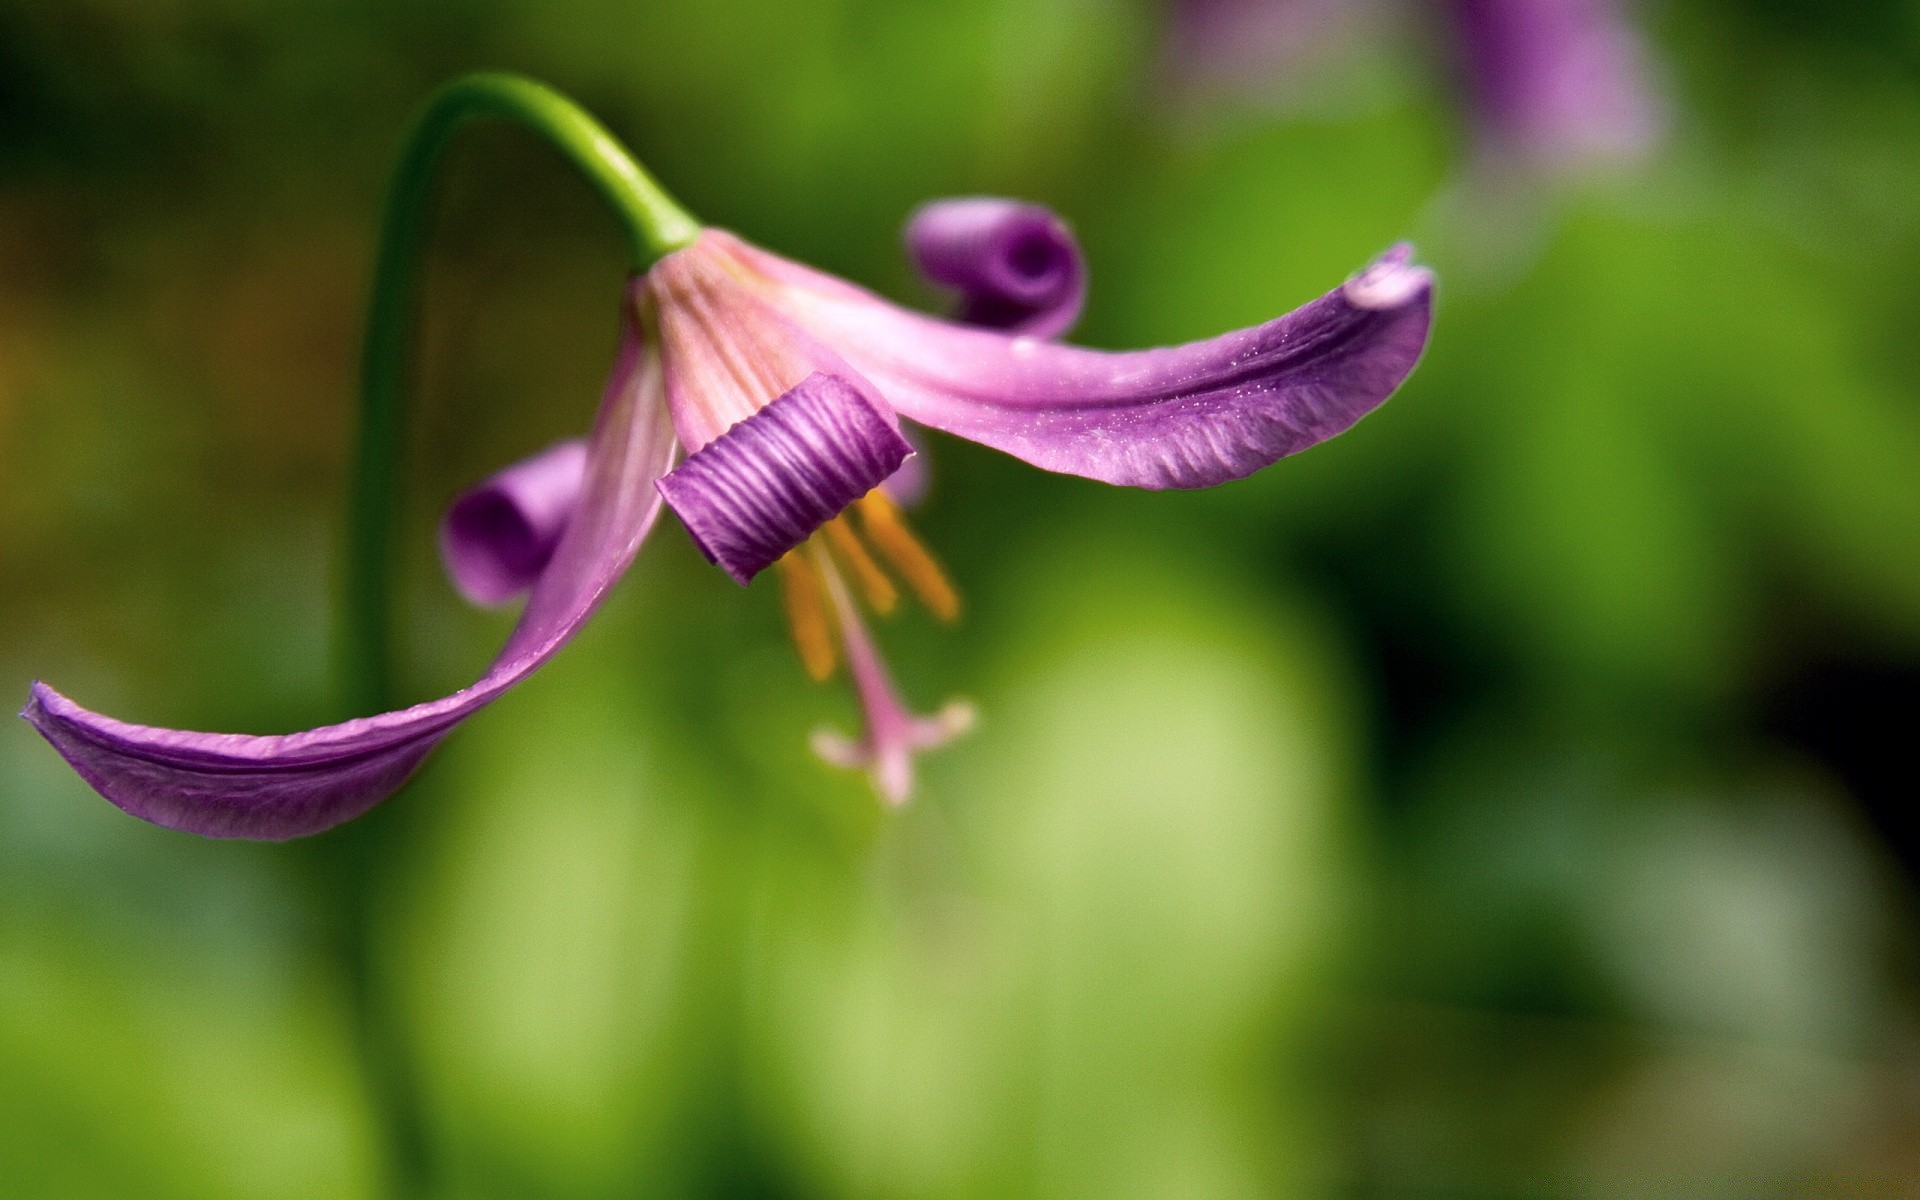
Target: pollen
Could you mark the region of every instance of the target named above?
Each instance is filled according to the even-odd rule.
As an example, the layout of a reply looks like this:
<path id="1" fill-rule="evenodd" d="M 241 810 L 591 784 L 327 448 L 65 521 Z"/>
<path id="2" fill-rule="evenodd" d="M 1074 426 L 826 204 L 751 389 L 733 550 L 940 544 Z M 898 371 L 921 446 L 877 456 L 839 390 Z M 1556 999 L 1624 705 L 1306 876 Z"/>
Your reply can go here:
<path id="1" fill-rule="evenodd" d="M 825 586 L 817 568 L 805 556 L 802 550 L 796 548 L 777 560 L 782 586 L 783 601 L 790 632 L 803 666 L 810 678 L 822 683 L 833 675 L 838 661 L 838 651 Z"/>
<path id="2" fill-rule="evenodd" d="M 875 560 L 844 514 L 826 523 L 822 530 L 834 557 L 852 573 L 863 598 L 872 610 L 882 616 L 890 615 L 897 605 L 899 597 L 895 584 Z"/>
<path id="3" fill-rule="evenodd" d="M 866 537 L 908 585 L 926 608 L 944 623 L 957 620 L 961 608 L 959 596 L 942 567 L 910 529 L 898 508 L 882 489 L 874 488 L 856 503 Z"/>

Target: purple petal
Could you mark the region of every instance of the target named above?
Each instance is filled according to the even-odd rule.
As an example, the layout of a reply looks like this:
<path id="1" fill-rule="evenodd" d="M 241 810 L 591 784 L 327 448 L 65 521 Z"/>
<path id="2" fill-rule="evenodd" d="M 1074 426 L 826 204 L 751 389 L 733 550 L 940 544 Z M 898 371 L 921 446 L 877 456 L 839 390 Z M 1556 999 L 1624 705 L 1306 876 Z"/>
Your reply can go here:
<path id="1" fill-rule="evenodd" d="M 1241 94 L 1253 98 L 1279 99 L 1304 93 L 1303 82 L 1324 91 L 1329 71 L 1375 34 L 1393 8 L 1382 0 L 1173 0 L 1164 56 L 1174 82 L 1188 91 L 1203 94 Z"/>
<path id="2" fill-rule="evenodd" d="M 590 447 L 581 502 L 503 651 L 479 682 L 451 696 L 407 709 L 295 734 L 271 736 L 197 733 L 132 725 L 90 712 L 39 682 L 23 715 L 102 796 L 133 815 L 167 827 L 210 836 L 281 839 L 315 833 L 357 816 L 399 788 L 448 731 L 531 673 L 562 647 L 593 612 L 631 561 L 660 508 L 652 483 L 670 466 L 675 447 L 657 361 L 629 330 L 607 390 Z"/>
<path id="3" fill-rule="evenodd" d="M 928 202 L 914 213 L 903 234 L 909 256 L 928 279 L 961 294 L 957 317 L 961 322 L 1042 338 L 1056 338 L 1069 330 L 1081 314 L 1086 290 L 1086 270 L 1077 243 L 1065 223 L 1045 207 L 990 196 Z"/>
<path id="4" fill-rule="evenodd" d="M 896 470 L 913 450 L 896 428 L 891 414 L 844 378 L 816 372 L 690 456 L 656 485 L 705 556 L 743 585 Z"/>
<path id="5" fill-rule="evenodd" d="M 887 496 L 903 509 L 912 509 L 923 503 L 932 487 L 933 476 L 923 434 L 909 423 L 902 420 L 898 429 L 911 449 L 911 453 L 881 485 Z"/>
<path id="6" fill-rule="evenodd" d="M 736 249 L 744 244 L 726 231 L 708 228 L 690 245 L 661 259 L 648 274 L 644 296 L 647 316 L 657 323 L 670 412 L 683 447 L 692 455 L 816 373 L 867 386 L 839 354 L 773 307 L 742 272 Z M 892 418 L 885 405 L 872 396 L 875 406 Z"/>
<path id="7" fill-rule="evenodd" d="M 471 603 L 497 607 L 531 589 L 552 557 L 580 499 L 587 466 L 587 446 L 583 440 L 565 441 L 499 472 L 459 496 L 450 507 L 439 530 L 443 563 L 456 587 Z"/>
<path id="8" fill-rule="evenodd" d="M 1643 155 L 1659 138 L 1664 122 L 1663 107 L 1651 83 L 1644 47 L 1616 0 L 1451 0 L 1467 91 L 1484 150 L 1493 156 L 1550 168 L 1606 159 L 1627 160 Z"/>
<path id="9" fill-rule="evenodd" d="M 1397 247 L 1347 284 L 1268 324 L 1173 348 L 1115 353 L 1059 345 L 972 329 L 906 311 L 851 285 L 738 242 L 735 252 L 771 283 L 773 300 L 875 383 L 900 415 L 1001 450 L 1048 470 L 1144 488 L 1197 488 L 1239 478 L 1342 432 L 1386 399 L 1410 373 L 1426 344 L 1431 318 L 1431 273 L 1410 263 L 1410 248 Z"/>

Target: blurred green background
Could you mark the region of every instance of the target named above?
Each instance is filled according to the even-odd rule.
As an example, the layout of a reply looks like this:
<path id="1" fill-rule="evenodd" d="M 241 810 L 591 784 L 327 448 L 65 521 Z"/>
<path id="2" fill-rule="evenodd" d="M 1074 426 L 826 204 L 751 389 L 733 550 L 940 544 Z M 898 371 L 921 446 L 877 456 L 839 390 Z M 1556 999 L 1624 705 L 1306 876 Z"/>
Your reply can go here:
<path id="1" fill-rule="evenodd" d="M 1328 288 L 1395 238 L 1414 237 L 1442 280 L 1432 349 L 1406 389 L 1349 435 L 1244 482 L 1196 495 L 1114 491 L 935 436 L 936 491 L 915 520 L 970 600 L 957 631 L 907 615 L 880 630 L 911 700 L 974 697 L 981 728 L 924 764 L 922 793 L 900 814 L 807 754 L 807 731 L 856 716 L 843 688 L 809 686 L 786 643 L 772 586 L 735 589 L 665 522 L 606 611 L 556 663 L 457 735 L 405 795 L 351 827 L 296 845 L 214 844 L 140 824 L 97 799 L 23 723 L 0 728 L 0 1193 L 25 1197 L 1199 1197 L 1894 1196 L 1920 1193 L 1920 975 L 1915 972 L 1920 606 L 1920 3 L 1699 0 L 1643 13 L 1672 120 L 1660 152 L 1631 171 L 1493 190 L 1475 178 L 1461 103 L 1426 26 L 1381 40 L 1300 97 L 1194 95 L 1168 69 L 1169 12 L 1114 0 L 715 0 L 711 3 L 7 0 L 0 4 L 0 680 L 19 697 L 42 676 L 94 707 L 143 722 L 270 732 L 336 719 L 329 641 L 359 317 L 384 177 L 412 108 L 445 76 L 480 67 L 531 72 L 594 108 L 701 217 L 911 303 L 938 305 L 902 261 L 898 224 L 923 198 L 985 191 L 1046 201 L 1076 225 L 1092 265 L 1087 345 L 1164 344 L 1266 319 Z M 464 610 L 437 574 L 431 522 L 461 485 L 587 423 L 614 343 L 624 248 L 586 188 L 524 134 L 482 129 L 454 155 L 435 242 L 421 422 L 410 468 L 406 693 L 424 699 L 470 680 L 510 619 Z"/>

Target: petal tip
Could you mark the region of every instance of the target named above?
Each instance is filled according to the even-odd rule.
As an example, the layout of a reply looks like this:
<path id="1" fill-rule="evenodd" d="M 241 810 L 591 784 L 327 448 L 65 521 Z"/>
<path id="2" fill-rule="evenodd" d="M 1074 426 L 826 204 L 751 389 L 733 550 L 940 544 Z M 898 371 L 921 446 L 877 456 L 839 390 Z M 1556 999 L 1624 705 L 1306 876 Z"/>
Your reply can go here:
<path id="1" fill-rule="evenodd" d="M 31 685 L 28 701 L 19 713 L 20 718 L 45 735 L 49 726 L 62 715 L 62 710 L 70 711 L 77 707 L 63 695 L 42 680 L 35 680 Z"/>
<path id="2" fill-rule="evenodd" d="M 976 196 L 930 201 L 914 211 L 903 235 L 909 256 L 926 279 L 959 292 L 957 319 L 964 323 L 1047 339 L 1064 335 L 1077 320 L 1085 300 L 1087 272 L 1083 256 L 1068 224 L 1045 206 L 1000 197 Z"/>
<path id="3" fill-rule="evenodd" d="M 1343 285 L 1342 293 L 1347 302 L 1362 310 L 1383 311 L 1401 307 L 1428 293 L 1435 281 L 1431 269 L 1412 264 L 1412 246 L 1400 242 Z"/>
<path id="4" fill-rule="evenodd" d="M 449 507 L 439 529 L 439 547 L 444 568 L 456 590 L 475 607 L 498 608 L 529 592 L 551 559 L 578 504 L 588 466 L 585 441 L 562 442 L 497 473 L 459 495 Z"/>

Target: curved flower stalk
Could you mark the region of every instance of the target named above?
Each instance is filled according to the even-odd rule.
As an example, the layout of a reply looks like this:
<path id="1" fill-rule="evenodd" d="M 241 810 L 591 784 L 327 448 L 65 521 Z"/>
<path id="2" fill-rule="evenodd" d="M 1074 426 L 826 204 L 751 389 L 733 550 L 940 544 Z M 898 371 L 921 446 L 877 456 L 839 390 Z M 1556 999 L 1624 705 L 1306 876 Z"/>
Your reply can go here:
<path id="1" fill-rule="evenodd" d="M 444 699 L 293 735 L 259 736 L 165 730 L 111 720 L 37 683 L 24 715 L 105 798 L 147 821 L 212 836 L 283 838 L 317 832 L 355 816 L 399 788 L 445 735 L 555 654 L 591 615 L 635 556 L 664 501 L 705 556 L 742 584 L 775 566 L 802 664 L 816 679 L 832 675 L 843 658 L 867 715 L 862 736 L 816 735 L 816 747 L 829 762 L 870 770 L 880 794 L 898 803 L 912 790 L 912 757 L 966 728 L 972 710 L 952 703 L 934 718 L 914 717 L 900 700 L 862 615 L 890 613 L 906 589 L 939 618 L 958 616 L 959 596 L 883 486 L 913 454 L 900 418 L 974 440 L 1050 470 L 1141 488 L 1199 488 L 1235 480 L 1343 431 L 1387 398 L 1413 368 L 1428 338 L 1432 277 L 1401 246 L 1323 297 L 1261 326 L 1170 349 L 1112 353 L 1064 346 L 1018 330 L 1063 331 L 1077 313 L 1084 284 L 1078 249 L 1051 213 L 979 198 L 921 211 L 908 231 L 915 257 L 989 328 L 924 316 L 671 211 L 636 219 L 657 255 L 625 292 L 622 342 L 592 434 L 583 447 L 562 445 L 493 478 L 455 502 L 441 544 L 453 580 L 474 601 L 494 604 L 526 591 L 526 606 L 503 651 L 475 684 Z M 376 438 L 370 452 L 391 461 L 392 451 Z"/>

